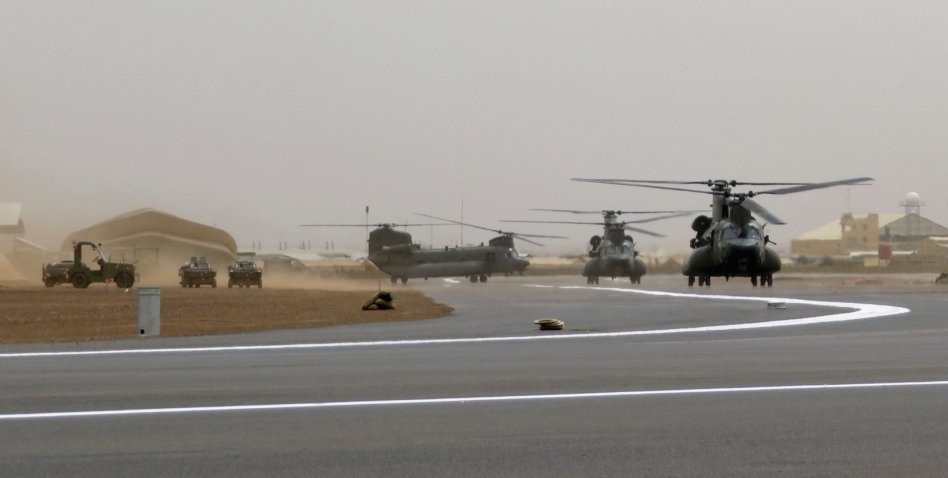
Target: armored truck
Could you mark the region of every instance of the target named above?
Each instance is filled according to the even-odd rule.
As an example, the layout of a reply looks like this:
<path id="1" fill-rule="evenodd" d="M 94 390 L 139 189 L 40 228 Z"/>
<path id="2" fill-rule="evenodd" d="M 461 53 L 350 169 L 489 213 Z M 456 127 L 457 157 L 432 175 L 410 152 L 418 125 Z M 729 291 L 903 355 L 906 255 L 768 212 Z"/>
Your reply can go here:
<path id="1" fill-rule="evenodd" d="M 216 278 L 217 272 L 207 261 L 205 257 L 191 257 L 189 261 L 180 267 L 178 272 L 180 279 L 180 285 L 184 288 L 198 288 L 202 285 L 209 285 L 216 288 L 217 284 Z"/>
<path id="2" fill-rule="evenodd" d="M 69 281 L 68 276 L 69 271 L 73 264 L 73 260 L 63 260 L 63 261 L 52 263 L 47 263 L 43 265 L 42 275 L 43 281 L 46 287 L 50 288 L 56 285 L 70 282 Z"/>
<path id="3" fill-rule="evenodd" d="M 250 260 L 239 260 L 229 267 L 229 274 L 228 287 L 231 288 L 235 285 L 239 287 L 249 287 L 255 285 L 259 288 L 262 288 L 262 270 L 259 269 L 254 261 Z"/>

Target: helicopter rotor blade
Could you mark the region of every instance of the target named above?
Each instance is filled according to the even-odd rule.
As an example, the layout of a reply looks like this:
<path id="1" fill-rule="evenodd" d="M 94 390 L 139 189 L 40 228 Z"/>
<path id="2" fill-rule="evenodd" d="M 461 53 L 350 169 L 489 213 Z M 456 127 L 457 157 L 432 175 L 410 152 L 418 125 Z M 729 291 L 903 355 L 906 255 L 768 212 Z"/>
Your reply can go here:
<path id="1" fill-rule="evenodd" d="M 707 185 L 708 180 L 696 181 L 685 181 L 663 180 L 648 180 L 626 179 L 589 178 L 570 178 L 574 181 L 593 182 L 606 182 L 635 183 L 658 184 L 696 185 Z"/>
<path id="2" fill-rule="evenodd" d="M 554 221 L 532 220 L 501 220 L 497 222 L 510 223 L 525 223 L 548 224 L 566 224 L 589 225 L 604 225 L 604 222 L 590 222 L 568 221 Z"/>
<path id="3" fill-rule="evenodd" d="M 862 177 L 858 178 L 854 178 L 827 182 L 819 183 L 812 183 L 783 188 L 754 192 L 754 194 L 787 194 L 825 188 L 843 185 L 864 185 L 868 181 L 873 181 L 874 179 L 870 177 Z"/>
<path id="4" fill-rule="evenodd" d="M 655 237 L 666 237 L 665 235 L 644 229 L 639 228 L 627 225 L 623 225 L 623 229 Z"/>
<path id="5" fill-rule="evenodd" d="M 529 234 L 515 233 L 510 233 L 514 236 L 519 237 L 537 238 L 558 239 L 567 239 L 569 238 L 564 236 L 548 235 Z"/>
<path id="6" fill-rule="evenodd" d="M 628 214 L 669 214 L 685 212 L 687 213 L 700 212 L 698 211 L 687 211 L 665 210 L 640 211 L 636 210 L 577 210 L 555 209 L 549 209 L 535 208 L 529 210 L 534 211 L 559 212 L 575 214 L 596 214 L 613 213 L 617 215 Z"/>
<path id="7" fill-rule="evenodd" d="M 523 239 L 525 242 L 529 242 L 540 246 L 544 245 L 524 238 L 528 237 L 546 238 L 555 239 L 567 239 L 567 237 L 560 236 L 544 235 L 523 234 L 510 231 L 505 231 L 498 229 L 492 229 L 452 220 L 419 213 L 416 214 L 438 220 L 441 220 L 457 224 L 484 230 L 503 235 L 509 235 Z"/>
<path id="8" fill-rule="evenodd" d="M 665 215 L 642 219 L 634 220 L 624 221 L 622 222 L 626 224 L 635 223 L 644 223 L 673 218 L 684 216 L 700 212 L 703 211 L 678 211 L 673 214 L 669 214 Z"/>
<path id="9" fill-rule="evenodd" d="M 439 220 L 463 226 L 471 227 L 488 231 L 501 234 L 505 231 L 483 227 L 453 220 L 420 213 L 416 213 L 414 214 L 432 219 Z"/>
<path id="10" fill-rule="evenodd" d="M 593 179 L 571 178 L 572 181 L 585 182 L 623 186 L 638 187 L 657 189 L 679 191 L 703 194 L 710 194 L 714 195 L 721 194 L 718 192 L 683 188 L 678 187 L 662 186 L 653 184 L 636 182 L 621 180 Z M 706 185 L 706 183 L 702 181 L 701 185 Z M 689 185 L 694 183 L 685 183 Z"/>
<path id="11" fill-rule="evenodd" d="M 521 235 L 517 234 L 512 234 L 512 237 L 516 238 L 518 240 L 522 241 L 542 247 L 545 247 L 545 245 L 535 241 L 526 238 Z"/>
<path id="12" fill-rule="evenodd" d="M 410 227 L 433 226 L 445 226 L 449 224 L 437 223 L 422 224 L 414 223 L 378 223 L 374 224 L 301 224 L 300 227 L 363 227 L 370 226 L 378 228 L 387 227 Z"/>
<path id="13" fill-rule="evenodd" d="M 787 224 L 765 208 L 759 203 L 749 198 L 744 198 L 740 205 L 770 223 L 780 225 Z"/>

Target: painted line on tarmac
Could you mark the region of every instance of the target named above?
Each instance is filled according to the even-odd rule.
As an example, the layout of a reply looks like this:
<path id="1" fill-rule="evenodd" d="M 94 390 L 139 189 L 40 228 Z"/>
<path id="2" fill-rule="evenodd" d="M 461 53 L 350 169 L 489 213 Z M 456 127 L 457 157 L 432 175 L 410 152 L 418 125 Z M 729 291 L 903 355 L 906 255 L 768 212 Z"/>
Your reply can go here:
<path id="1" fill-rule="evenodd" d="M 619 398 L 680 395 L 744 394 L 753 393 L 866 389 L 883 389 L 937 387 L 948 386 L 948 381 L 919 381 L 915 382 L 899 382 L 766 386 L 719 388 L 656 390 L 555 394 L 465 397 L 389 400 L 348 401 L 249 405 L 130 409 L 10 414 L 0 414 L 0 421 L 126 416 L 186 414 L 260 411 L 372 407 L 423 405 L 463 404 L 502 402 Z"/>
<path id="2" fill-rule="evenodd" d="M 589 339 L 638 336 L 718 332 L 809 325 L 870 319 L 902 314 L 910 312 L 907 308 L 884 305 L 820 301 L 786 298 L 691 294 L 631 289 L 572 286 L 558 287 L 564 290 L 583 290 L 616 292 L 682 298 L 714 300 L 755 301 L 763 302 L 780 301 L 785 303 L 848 309 L 855 309 L 849 312 L 793 319 L 670 329 L 543 335 L 462 338 L 448 339 L 419 339 L 349 342 L 266 345 L 199 347 L 71 351 L 48 352 L 2 353 L 0 359 L 121 355 L 167 354 L 245 351 L 294 350 L 366 347 L 512 342 Z M 539 287 L 533 284 L 526 287 Z"/>

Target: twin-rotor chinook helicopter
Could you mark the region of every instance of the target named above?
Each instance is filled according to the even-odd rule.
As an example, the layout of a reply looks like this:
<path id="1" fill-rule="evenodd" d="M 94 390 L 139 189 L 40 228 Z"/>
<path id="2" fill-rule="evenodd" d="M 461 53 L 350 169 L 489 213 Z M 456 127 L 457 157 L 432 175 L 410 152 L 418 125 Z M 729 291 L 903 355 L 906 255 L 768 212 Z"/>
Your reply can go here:
<path id="1" fill-rule="evenodd" d="M 740 182 L 732 180 L 680 181 L 659 181 L 608 179 L 592 179 L 572 178 L 577 181 L 708 194 L 712 194 L 711 216 L 698 216 L 692 223 L 692 228 L 696 233 L 690 244 L 693 250 L 682 264 L 682 273 L 688 277 L 688 285 L 692 287 L 697 277 L 699 286 L 710 285 L 710 277 L 749 277 L 753 285 L 772 286 L 774 273 L 780 270 L 781 265 L 779 255 L 766 244 L 774 244 L 764 232 L 764 227 L 752 215 L 756 214 L 773 225 L 785 223 L 751 198 L 764 194 L 782 195 L 844 185 L 866 185 L 872 178 L 862 177 L 819 183 L 782 183 Z M 761 191 L 734 192 L 731 188 L 738 186 L 785 186 Z M 687 185 L 701 185 L 709 187 L 710 191 L 683 188 Z"/>
<path id="2" fill-rule="evenodd" d="M 423 214 L 418 215 L 446 222 L 427 224 L 400 224 L 382 223 L 369 233 L 367 259 L 382 271 L 391 276 L 393 285 L 400 280 L 404 285 L 409 278 L 466 277 L 473 283 L 486 281 L 494 274 L 522 274 L 530 262 L 519 255 L 514 246 L 514 238 L 537 245 L 543 245 L 527 238 L 566 238 L 561 236 L 546 236 L 525 234 L 496 230 Z M 435 226 L 447 226 L 456 224 L 496 232 L 498 236 L 490 239 L 487 245 L 434 249 L 422 249 L 420 245 L 414 243 L 409 233 L 395 230 L 394 227 Z M 365 224 L 306 224 L 305 226 L 328 227 L 365 227 Z"/>
<path id="3" fill-rule="evenodd" d="M 576 214 L 600 214 L 604 217 L 602 222 L 517 220 L 503 220 L 499 222 L 560 224 L 603 225 L 603 236 L 595 235 L 590 238 L 588 254 L 590 258 L 584 266 L 582 274 L 586 278 L 587 284 L 598 284 L 600 277 L 628 277 L 633 284 L 640 284 L 642 276 L 647 273 L 647 266 L 635 249 L 635 243 L 627 231 L 631 231 L 656 237 L 664 237 L 664 235 L 629 225 L 677 217 L 696 211 L 632 211 L 610 210 L 587 211 L 554 209 L 531 209 L 537 211 L 558 212 Z M 666 215 L 639 220 L 619 221 L 617 217 L 624 214 L 666 214 Z"/>

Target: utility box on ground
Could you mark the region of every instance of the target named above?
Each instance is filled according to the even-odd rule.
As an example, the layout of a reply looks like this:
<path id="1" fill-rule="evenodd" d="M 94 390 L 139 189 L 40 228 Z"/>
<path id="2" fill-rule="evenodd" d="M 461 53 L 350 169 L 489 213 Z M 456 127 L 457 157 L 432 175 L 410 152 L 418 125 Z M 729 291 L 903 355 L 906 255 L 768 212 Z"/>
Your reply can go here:
<path id="1" fill-rule="evenodd" d="M 139 336 L 155 336 L 160 335 L 160 288 L 153 288 L 145 287 L 138 289 L 139 302 L 138 313 L 138 322 Z"/>

